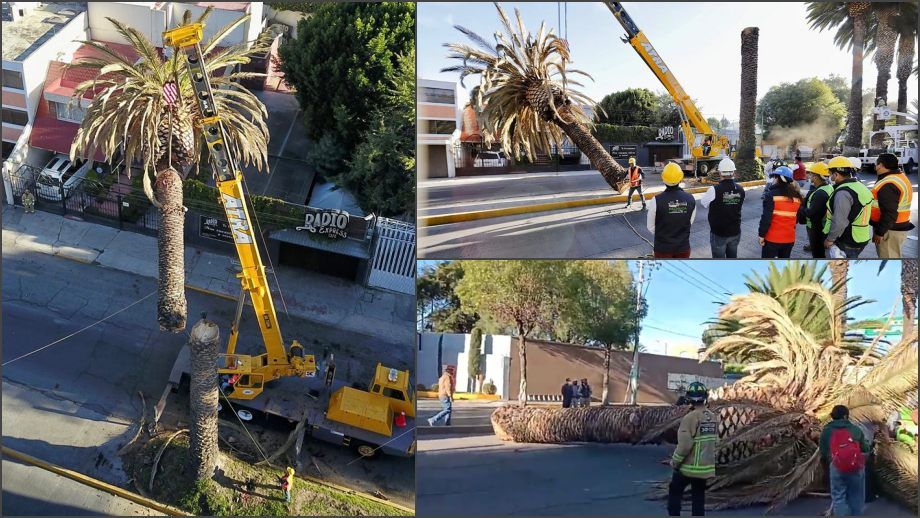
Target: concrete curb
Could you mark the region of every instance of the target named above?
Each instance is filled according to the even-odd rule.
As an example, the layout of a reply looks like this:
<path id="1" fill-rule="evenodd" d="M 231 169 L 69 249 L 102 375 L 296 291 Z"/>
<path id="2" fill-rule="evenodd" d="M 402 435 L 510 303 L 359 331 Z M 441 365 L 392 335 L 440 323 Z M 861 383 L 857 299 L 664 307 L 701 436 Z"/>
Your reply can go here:
<path id="1" fill-rule="evenodd" d="M 415 516 L 415 509 L 391 502 L 360 491 L 342 486 L 310 476 L 304 476 L 298 475 L 297 477 L 319 485 L 321 485 L 337 491 L 356 495 L 361 497 L 405 512 L 411 515 Z"/>
<path id="2" fill-rule="evenodd" d="M 627 202 L 627 195 L 617 195 L 613 196 L 604 196 L 595 198 L 515 206 L 503 208 L 419 217 L 418 226 L 435 226 L 453 223 L 477 220 L 529 213 L 552 211 L 579 207 L 610 204 Z M 738 183 L 744 187 L 757 187 L 765 184 L 764 179 Z M 710 185 L 685 189 L 686 192 L 693 194 L 706 192 Z M 643 198 L 650 199 L 662 191 L 643 193 Z"/>
<path id="3" fill-rule="evenodd" d="M 41 460 L 3 446 L 2 451 L 4 455 L 54 473 L 77 482 L 114 495 L 170 516 L 192 516 L 179 509 L 163 504 L 118 487 L 76 472 Z"/>
<path id="4" fill-rule="evenodd" d="M 429 435 L 490 435 L 495 433 L 490 423 L 489 425 L 479 425 L 439 426 L 431 427 L 427 426 L 417 427 L 418 436 Z"/>

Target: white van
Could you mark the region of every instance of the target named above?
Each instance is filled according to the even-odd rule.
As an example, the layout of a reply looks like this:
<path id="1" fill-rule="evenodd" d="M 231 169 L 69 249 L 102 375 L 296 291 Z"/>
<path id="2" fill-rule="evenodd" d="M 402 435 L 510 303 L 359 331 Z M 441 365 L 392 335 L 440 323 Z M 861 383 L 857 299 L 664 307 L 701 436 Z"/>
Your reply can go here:
<path id="1" fill-rule="evenodd" d="M 42 170 L 36 182 L 36 195 L 44 199 L 52 201 L 61 201 L 61 188 L 63 184 L 64 197 L 69 197 L 77 186 L 83 181 L 93 161 L 83 161 L 79 159 L 73 162 L 65 154 L 56 154 Z"/>

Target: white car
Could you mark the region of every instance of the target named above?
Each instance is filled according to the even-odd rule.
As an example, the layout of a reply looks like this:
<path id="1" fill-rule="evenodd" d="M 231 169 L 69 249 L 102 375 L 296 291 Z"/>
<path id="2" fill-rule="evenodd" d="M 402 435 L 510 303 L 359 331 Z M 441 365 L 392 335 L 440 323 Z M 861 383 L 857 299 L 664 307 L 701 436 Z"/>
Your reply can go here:
<path id="1" fill-rule="evenodd" d="M 503 167 L 508 165 L 508 161 L 503 152 L 484 151 L 479 154 L 474 161 L 474 167 Z"/>
<path id="2" fill-rule="evenodd" d="M 83 161 L 78 159 L 73 162 L 65 154 L 56 154 L 42 170 L 36 182 L 36 194 L 41 198 L 52 201 L 61 201 L 63 188 L 63 197 L 69 197 L 77 186 L 83 181 L 93 161 Z"/>

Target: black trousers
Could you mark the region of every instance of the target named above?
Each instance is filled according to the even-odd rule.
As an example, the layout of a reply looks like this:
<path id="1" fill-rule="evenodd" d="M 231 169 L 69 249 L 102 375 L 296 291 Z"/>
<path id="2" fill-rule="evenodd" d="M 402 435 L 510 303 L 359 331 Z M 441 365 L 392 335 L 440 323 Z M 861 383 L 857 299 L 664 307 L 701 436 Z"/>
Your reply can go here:
<path id="1" fill-rule="evenodd" d="M 705 516 L 705 501 L 706 479 L 685 477 L 679 470 L 674 470 L 671 481 L 669 485 L 668 504 L 667 503 L 669 516 L 681 516 L 681 504 L 684 490 L 689 484 L 691 488 L 692 516 Z"/>
<path id="2" fill-rule="evenodd" d="M 824 247 L 824 242 L 826 239 L 826 235 L 819 229 L 812 228 L 807 230 L 811 252 L 813 258 L 826 258 L 826 250 Z"/>
<path id="3" fill-rule="evenodd" d="M 641 183 L 639 186 L 633 187 L 631 186 L 628 191 L 627 200 L 627 206 L 631 205 L 633 194 L 634 192 L 638 192 L 640 201 L 641 201 L 643 207 L 646 206 L 646 202 L 643 196 L 642 188 Z"/>
<path id="4" fill-rule="evenodd" d="M 784 244 L 780 243 L 774 243 L 766 240 L 762 250 L 762 258 L 790 258 L 794 243 L 788 243 Z"/>

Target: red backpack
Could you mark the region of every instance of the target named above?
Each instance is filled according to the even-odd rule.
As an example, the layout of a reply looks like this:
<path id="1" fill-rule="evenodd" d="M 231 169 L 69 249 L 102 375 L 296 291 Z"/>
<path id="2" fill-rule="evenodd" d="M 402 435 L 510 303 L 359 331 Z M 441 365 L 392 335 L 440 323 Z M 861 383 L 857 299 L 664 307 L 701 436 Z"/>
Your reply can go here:
<path id="1" fill-rule="evenodd" d="M 865 464 L 865 456 L 861 450 L 860 443 L 855 440 L 848 428 L 837 428 L 832 431 L 830 439 L 830 451 L 833 465 L 842 473 L 855 473 L 864 468 Z"/>

